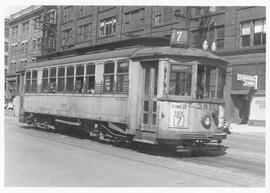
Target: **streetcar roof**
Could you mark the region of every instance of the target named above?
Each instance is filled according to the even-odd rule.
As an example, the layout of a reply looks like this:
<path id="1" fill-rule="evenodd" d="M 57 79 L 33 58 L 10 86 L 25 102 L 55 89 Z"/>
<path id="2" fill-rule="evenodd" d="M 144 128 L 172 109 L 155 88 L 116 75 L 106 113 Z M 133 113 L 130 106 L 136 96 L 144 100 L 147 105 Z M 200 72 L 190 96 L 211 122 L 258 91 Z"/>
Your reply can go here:
<path id="1" fill-rule="evenodd" d="M 76 63 L 83 62 L 91 62 L 95 60 L 112 60 L 118 58 L 130 58 L 134 59 L 144 57 L 160 57 L 167 56 L 165 57 L 173 56 L 189 58 L 195 60 L 199 58 L 206 58 L 212 60 L 217 60 L 222 63 L 227 63 L 226 61 L 222 60 L 222 58 L 216 55 L 209 52 L 204 51 L 200 49 L 190 48 L 184 49 L 186 48 L 179 48 L 167 46 L 162 47 L 135 47 L 123 49 L 110 50 L 106 50 L 102 52 L 95 52 L 82 55 L 71 56 L 63 58 L 59 58 L 28 64 L 24 69 L 33 68 L 51 66 L 56 65 Z"/>
<path id="2" fill-rule="evenodd" d="M 134 51 L 135 51 L 139 48 L 137 47 L 132 47 L 134 48 L 123 49 L 119 49 L 111 51 L 106 51 L 94 53 L 90 53 L 83 55 L 76 56 L 72 56 L 61 58 L 52 59 L 34 63 L 28 65 L 24 68 L 33 68 L 40 67 L 57 65 L 83 62 L 91 62 L 95 60 L 102 60 L 120 58 L 130 57 Z"/>
<path id="3" fill-rule="evenodd" d="M 138 49 L 134 54 L 133 52 L 132 58 L 150 57 L 153 56 L 171 56 L 186 57 L 196 59 L 206 58 L 212 60 L 217 60 L 222 63 L 228 63 L 220 57 L 210 52 L 205 51 L 201 49 L 191 48 L 181 48 L 166 46 L 163 47 L 144 47 L 140 49 Z"/>

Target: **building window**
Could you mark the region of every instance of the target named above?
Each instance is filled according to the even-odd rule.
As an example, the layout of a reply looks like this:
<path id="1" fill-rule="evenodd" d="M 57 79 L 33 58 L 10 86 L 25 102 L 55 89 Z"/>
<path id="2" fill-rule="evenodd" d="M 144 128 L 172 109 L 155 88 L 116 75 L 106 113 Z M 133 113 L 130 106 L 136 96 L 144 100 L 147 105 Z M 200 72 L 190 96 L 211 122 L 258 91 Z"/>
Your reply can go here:
<path id="1" fill-rule="evenodd" d="M 49 24 L 56 24 L 56 11 L 51 11 L 50 12 L 49 11 L 47 15 L 49 22 Z"/>
<path id="2" fill-rule="evenodd" d="M 91 8 L 93 7 L 89 6 L 79 6 L 78 9 L 78 18 L 80 18 L 84 17 L 88 15 L 90 15 L 91 11 Z"/>
<path id="3" fill-rule="evenodd" d="M 91 24 L 85 24 L 87 25 L 83 25 L 79 26 L 79 31 L 78 33 L 79 41 L 91 39 Z"/>
<path id="4" fill-rule="evenodd" d="M 55 93 L 56 91 L 56 68 L 54 67 L 52 68 L 50 68 L 49 81 L 49 92 Z"/>
<path id="5" fill-rule="evenodd" d="M 173 7 L 171 6 L 164 6 L 163 9 L 163 22 L 167 23 L 172 21 L 173 17 L 173 12 L 174 14 Z"/>
<path id="6" fill-rule="evenodd" d="M 117 65 L 117 81 L 116 90 L 117 92 L 126 93 L 128 92 L 129 84 L 129 65 L 128 61 L 123 61 L 125 62 L 119 62 Z"/>
<path id="7" fill-rule="evenodd" d="M 216 44 L 218 49 L 224 48 L 224 44 L 225 32 L 225 28 L 224 26 L 220 26 L 216 28 Z"/>
<path id="8" fill-rule="evenodd" d="M 32 44 L 32 49 L 33 51 L 37 49 L 37 46 L 36 39 L 33 39 Z"/>
<path id="9" fill-rule="evenodd" d="M 114 62 L 109 62 L 104 64 L 104 84 L 103 91 L 108 93 L 109 91 L 109 93 L 114 91 L 114 64 L 115 66 Z"/>
<path id="10" fill-rule="evenodd" d="M 48 43 L 48 49 L 55 49 L 55 36 L 56 35 L 52 34 L 49 36 Z"/>
<path id="11" fill-rule="evenodd" d="M 154 24 L 155 26 L 161 24 L 162 15 L 161 14 L 161 7 L 154 7 Z"/>
<path id="12" fill-rule="evenodd" d="M 76 66 L 76 75 L 75 88 L 75 92 L 78 93 L 82 93 L 83 89 L 84 77 L 84 65 L 80 65 Z"/>
<path id="13" fill-rule="evenodd" d="M 125 14 L 125 31 L 133 30 L 134 29 L 138 29 L 138 27 L 143 27 L 144 23 L 144 10 L 145 12 L 144 7 L 143 9 L 139 9 L 126 13 Z"/>
<path id="14" fill-rule="evenodd" d="M 72 35 L 72 29 L 70 28 L 71 29 L 67 29 L 63 31 L 63 40 L 62 45 L 65 46 L 71 45 Z"/>
<path id="15" fill-rule="evenodd" d="M 192 72 L 192 66 L 190 65 L 185 65 L 171 64 L 170 76 L 169 89 L 169 94 L 171 95 L 190 96 L 191 94 L 191 90 Z"/>
<path id="16" fill-rule="evenodd" d="M 67 80 L 66 85 L 66 91 L 71 93 L 72 91 L 73 93 L 74 87 L 74 66 L 68 66 L 67 69 L 66 82 Z"/>
<path id="17" fill-rule="evenodd" d="M 65 67 L 61 66 L 63 67 L 59 67 L 58 70 L 58 77 L 57 75 L 58 79 L 57 92 L 64 92 L 65 80 Z"/>
<path id="18" fill-rule="evenodd" d="M 18 26 L 14 26 L 12 29 L 12 38 L 15 39 L 18 37 Z"/>
<path id="19" fill-rule="evenodd" d="M 85 90 L 86 93 L 94 93 L 95 91 L 95 64 L 87 64 L 86 67 L 86 75 Z"/>
<path id="20" fill-rule="evenodd" d="M 241 37 L 242 47 L 256 46 L 265 45 L 266 43 L 266 20 L 264 19 L 260 19 L 262 20 L 257 20 L 253 21 L 243 22 L 241 25 Z"/>
<path id="21" fill-rule="evenodd" d="M 22 35 L 26 35 L 29 31 L 29 21 L 22 23 Z"/>
<path id="22" fill-rule="evenodd" d="M 100 33 L 100 37 L 106 36 L 110 35 L 115 34 L 116 30 L 116 17 L 110 17 L 112 18 L 108 18 L 100 21 L 100 29 L 99 27 Z"/>
<path id="23" fill-rule="evenodd" d="M 5 55 L 5 66 L 9 65 L 8 64 L 8 57 L 9 56 Z"/>
<path id="24" fill-rule="evenodd" d="M 48 80 L 49 82 L 48 75 L 48 69 L 46 68 L 47 69 L 43 69 L 42 74 L 42 88 L 41 92 L 45 93 L 49 92 L 49 86 L 48 82 L 49 84 Z"/>
<path id="25" fill-rule="evenodd" d="M 41 30 L 41 17 L 38 17 L 34 19 L 34 29 L 37 30 Z"/>
<path id="26" fill-rule="evenodd" d="M 250 22 L 245 22 L 247 23 L 242 23 L 241 35 L 242 47 L 246 47 L 250 46 L 250 42 L 251 28 Z"/>
<path id="27" fill-rule="evenodd" d="M 266 34 L 266 25 L 265 20 L 259 20 L 254 22 L 254 46 L 263 45 L 265 45 L 266 41 L 265 42 Z"/>
<path id="28" fill-rule="evenodd" d="M 65 7 L 63 8 L 62 23 L 64 23 L 72 21 L 73 17 L 73 7 L 71 6 L 67 6 L 69 7 Z"/>
<path id="29" fill-rule="evenodd" d="M 5 42 L 5 52 L 8 52 L 8 46 L 9 48 L 8 42 Z"/>
<path id="30" fill-rule="evenodd" d="M 5 26 L 5 37 L 9 37 L 9 28 Z M 6 24 L 5 23 L 5 25 L 6 25 Z"/>
<path id="31" fill-rule="evenodd" d="M 28 42 L 25 42 L 24 47 L 24 51 L 27 52 L 28 50 Z"/>

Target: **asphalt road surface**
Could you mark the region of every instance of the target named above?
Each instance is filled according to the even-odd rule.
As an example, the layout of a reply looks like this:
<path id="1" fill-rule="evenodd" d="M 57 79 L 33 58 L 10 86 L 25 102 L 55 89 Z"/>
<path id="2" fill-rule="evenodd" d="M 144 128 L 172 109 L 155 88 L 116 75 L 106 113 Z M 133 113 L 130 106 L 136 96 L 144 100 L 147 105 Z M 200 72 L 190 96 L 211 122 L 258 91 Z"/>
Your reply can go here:
<path id="1" fill-rule="evenodd" d="M 197 154 L 190 157 L 180 157 L 156 150 L 150 147 L 143 151 L 132 148 L 122 148 L 109 144 L 104 144 L 89 140 L 81 135 L 69 135 L 61 133 L 55 133 L 37 129 L 18 122 L 18 118 L 7 116 L 5 118 L 5 166 L 4 185 L 8 187 L 122 187 L 265 187 L 265 141 L 264 137 L 237 135 L 229 135 L 224 145 L 228 147 L 225 154 L 212 153 L 208 152 Z"/>

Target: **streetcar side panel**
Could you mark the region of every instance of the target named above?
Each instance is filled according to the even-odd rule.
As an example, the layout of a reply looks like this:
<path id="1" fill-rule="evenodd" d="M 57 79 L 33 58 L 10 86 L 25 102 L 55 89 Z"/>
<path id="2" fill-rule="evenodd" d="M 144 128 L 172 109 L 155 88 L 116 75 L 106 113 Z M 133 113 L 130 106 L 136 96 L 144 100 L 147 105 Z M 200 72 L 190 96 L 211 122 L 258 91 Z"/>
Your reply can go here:
<path id="1" fill-rule="evenodd" d="M 128 117 L 127 114 L 127 97 L 123 97 L 97 96 L 78 96 L 66 94 L 67 95 L 42 95 L 26 94 L 24 97 L 24 111 L 27 112 L 43 114 L 54 115 L 59 116 L 80 118 L 93 120 L 106 121 L 127 124 Z"/>

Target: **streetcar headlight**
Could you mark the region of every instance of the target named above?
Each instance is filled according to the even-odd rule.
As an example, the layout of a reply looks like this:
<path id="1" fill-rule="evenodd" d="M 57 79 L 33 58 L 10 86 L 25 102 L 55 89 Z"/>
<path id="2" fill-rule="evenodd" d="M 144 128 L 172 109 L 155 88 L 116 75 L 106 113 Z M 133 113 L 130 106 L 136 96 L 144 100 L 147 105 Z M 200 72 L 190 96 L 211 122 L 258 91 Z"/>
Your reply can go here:
<path id="1" fill-rule="evenodd" d="M 211 120 L 210 116 L 206 115 L 202 117 L 201 121 L 203 126 L 207 129 L 209 129 L 211 125 Z"/>

